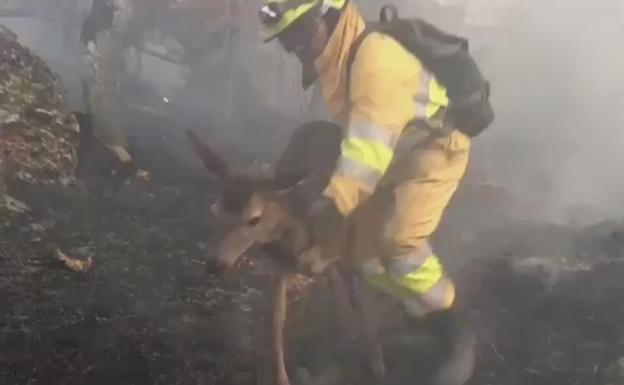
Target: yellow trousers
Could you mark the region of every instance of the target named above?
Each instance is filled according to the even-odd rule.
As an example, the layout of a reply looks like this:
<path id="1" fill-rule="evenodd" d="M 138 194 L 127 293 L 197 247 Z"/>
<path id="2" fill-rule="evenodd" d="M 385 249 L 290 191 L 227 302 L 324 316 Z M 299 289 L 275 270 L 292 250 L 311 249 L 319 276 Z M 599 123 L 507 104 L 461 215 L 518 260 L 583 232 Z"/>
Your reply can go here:
<path id="1" fill-rule="evenodd" d="M 402 299 L 408 309 L 420 314 L 424 312 L 449 308 L 453 303 L 455 295 L 454 285 L 444 272 L 441 263 L 429 245 L 428 239 L 436 229 L 448 204 L 465 172 L 469 158 L 470 138 L 457 131 L 453 131 L 450 135 L 433 140 L 416 150 L 401 164 L 391 167 L 389 179 L 398 181 L 390 184 L 389 202 L 384 209 L 386 214 L 381 242 L 382 246 L 380 258 L 369 259 L 363 265 L 363 271 L 371 284 Z"/>

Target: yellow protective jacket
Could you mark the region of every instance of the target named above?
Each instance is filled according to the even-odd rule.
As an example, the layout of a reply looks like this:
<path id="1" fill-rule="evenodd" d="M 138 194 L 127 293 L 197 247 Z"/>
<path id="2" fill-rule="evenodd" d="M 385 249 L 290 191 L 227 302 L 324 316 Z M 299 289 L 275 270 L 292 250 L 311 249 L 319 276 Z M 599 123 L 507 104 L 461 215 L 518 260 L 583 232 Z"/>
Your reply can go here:
<path id="1" fill-rule="evenodd" d="M 365 22 L 354 5 L 350 1 L 342 11 L 341 16 L 324 50 L 315 63 L 324 98 L 333 117 L 344 129 L 340 160 L 324 194 L 331 199 L 342 214 L 348 215 L 364 200 L 371 195 L 397 155 L 394 150 L 400 148 L 399 143 L 406 128 L 413 122 L 422 121 L 433 127 L 448 104 L 446 91 L 422 65 L 420 61 L 390 36 L 374 32 L 365 38 L 358 49 L 350 70 L 350 87 L 347 91 L 347 61 L 352 44 L 358 35 L 364 30 Z"/>

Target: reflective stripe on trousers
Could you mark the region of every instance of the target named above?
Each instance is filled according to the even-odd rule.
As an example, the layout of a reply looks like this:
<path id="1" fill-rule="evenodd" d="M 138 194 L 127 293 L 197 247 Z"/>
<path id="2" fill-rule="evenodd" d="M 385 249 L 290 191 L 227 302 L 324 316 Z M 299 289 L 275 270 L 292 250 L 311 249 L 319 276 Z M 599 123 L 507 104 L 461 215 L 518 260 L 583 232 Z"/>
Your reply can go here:
<path id="1" fill-rule="evenodd" d="M 385 266 L 379 258 L 373 259 L 364 263 L 362 267 L 365 278 L 370 284 L 387 293 L 401 300 L 409 312 L 416 316 L 420 316 L 428 312 L 450 308 L 453 303 L 455 295 L 455 289 L 451 280 L 445 276 L 442 265 L 437 257 L 431 252 L 427 258 L 421 259 L 421 263 L 407 262 L 400 258 L 388 261 Z M 411 264 L 412 268 L 408 269 Z"/>

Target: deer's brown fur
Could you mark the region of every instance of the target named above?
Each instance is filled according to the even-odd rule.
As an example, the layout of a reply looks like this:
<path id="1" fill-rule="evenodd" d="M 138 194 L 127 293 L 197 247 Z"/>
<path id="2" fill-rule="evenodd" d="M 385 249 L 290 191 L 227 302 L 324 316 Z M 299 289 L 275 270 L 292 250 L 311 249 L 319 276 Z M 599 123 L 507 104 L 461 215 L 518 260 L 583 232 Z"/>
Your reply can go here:
<path id="1" fill-rule="evenodd" d="M 275 378 L 277 385 L 289 385 L 284 356 L 284 324 L 286 319 L 288 287 L 297 278 L 301 264 L 297 257 L 310 246 L 305 219 L 293 208 L 292 192 L 304 190 L 309 198 L 319 194 L 329 179 L 340 151 L 341 132 L 338 126 L 324 122 L 313 122 L 300 127 L 291 139 L 276 168 L 276 176 L 267 178 L 232 172 L 224 161 L 192 133 L 188 136 L 204 163 L 220 180 L 221 196 L 214 209 L 227 231 L 219 246 L 218 259 L 227 268 L 233 267 L 243 254 L 255 244 L 260 244 L 276 263 L 276 277 L 272 294 L 273 308 L 272 325 Z M 382 248 L 385 229 L 385 214 L 393 203 L 392 189 L 380 189 L 351 215 L 345 228 L 345 237 L 336 237 L 335 241 L 340 243 L 336 249 L 341 251 L 339 264 L 325 260 L 323 255 L 312 253 L 314 263 L 327 267 L 328 276 L 337 301 L 337 310 L 348 331 L 358 330 L 366 342 L 374 373 L 381 377 L 386 373 L 383 356 L 377 336 L 377 325 L 367 294 L 357 274 L 344 274 L 344 272 L 366 260 L 384 255 Z M 474 364 L 474 352 L 475 340 L 471 328 L 457 310 L 435 312 L 426 320 L 446 353 L 439 357 L 441 366 L 433 383 L 448 385 L 464 384 L 471 375 Z M 307 188 L 295 190 L 294 186 Z"/>
<path id="2" fill-rule="evenodd" d="M 246 251 L 255 244 L 263 245 L 269 256 L 276 261 L 277 274 L 272 294 L 273 308 L 272 326 L 275 378 L 279 385 L 289 385 L 284 356 L 284 327 L 287 309 L 287 294 L 289 283 L 296 278 L 297 272 L 296 256 L 309 245 L 307 228 L 304 220 L 293 212 L 289 194 L 297 184 L 306 183 L 308 175 L 316 172 L 318 186 L 306 186 L 319 192 L 331 173 L 339 152 L 340 133 L 338 127 L 325 122 L 314 122 L 303 127 L 294 135 L 277 165 L 277 175 L 269 178 L 234 172 L 227 165 L 207 144 L 202 142 L 193 132 L 188 132 L 188 137 L 204 164 L 219 179 L 220 197 L 212 209 L 226 229 L 218 248 L 218 261 L 227 269 L 232 268 Z M 357 303 L 362 299 L 362 294 L 356 295 L 352 292 L 353 286 L 345 282 L 342 275 L 335 266 L 331 266 L 329 276 L 332 288 L 338 301 L 337 308 L 349 333 L 361 328 L 377 359 L 376 372 L 383 374 L 383 362 L 379 345 L 375 340 L 372 326 L 358 325 L 357 318 L 353 314 L 352 304 Z M 376 214 L 367 218 L 360 215 L 369 225 L 375 222 L 371 219 L 380 216 Z M 320 253 L 316 258 L 323 259 Z"/>

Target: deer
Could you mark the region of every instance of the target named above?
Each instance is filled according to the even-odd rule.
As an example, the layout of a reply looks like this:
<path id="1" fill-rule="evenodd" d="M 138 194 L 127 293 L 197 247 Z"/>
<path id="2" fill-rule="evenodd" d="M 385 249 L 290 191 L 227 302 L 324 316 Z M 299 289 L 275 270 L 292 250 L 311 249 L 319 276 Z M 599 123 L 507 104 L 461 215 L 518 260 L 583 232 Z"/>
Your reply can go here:
<path id="1" fill-rule="evenodd" d="M 218 220 L 221 228 L 217 249 L 217 262 L 226 276 L 244 263 L 246 252 L 259 245 L 274 263 L 276 273 L 272 287 L 272 348 L 273 368 L 276 385 L 290 385 L 284 352 L 285 339 L 284 329 L 288 308 L 288 294 L 298 283 L 324 275 L 328 280 L 337 304 L 340 319 L 350 335 L 355 328 L 364 340 L 368 351 L 371 369 L 376 377 L 383 378 L 387 372 L 378 332 L 378 324 L 369 293 L 354 267 L 364 260 L 381 255 L 382 239 L 384 231 L 384 212 L 393 196 L 391 190 L 377 193 L 350 216 L 342 230 L 332 241 L 338 242 L 339 259 L 327 258 L 320 253 L 305 253 L 307 259 L 296 258 L 308 249 L 311 241 L 305 216 L 293 207 L 294 195 L 303 191 L 313 196 L 321 193 L 328 182 L 340 154 L 341 128 L 333 123 L 314 121 L 303 125 L 296 130 L 278 161 L 273 176 L 261 176 L 233 170 L 209 145 L 201 140 L 193 130 L 187 130 L 186 134 L 194 150 L 205 166 L 218 179 L 219 197 L 210 209 Z M 454 385 L 463 384 L 467 378 L 462 372 Z"/>

